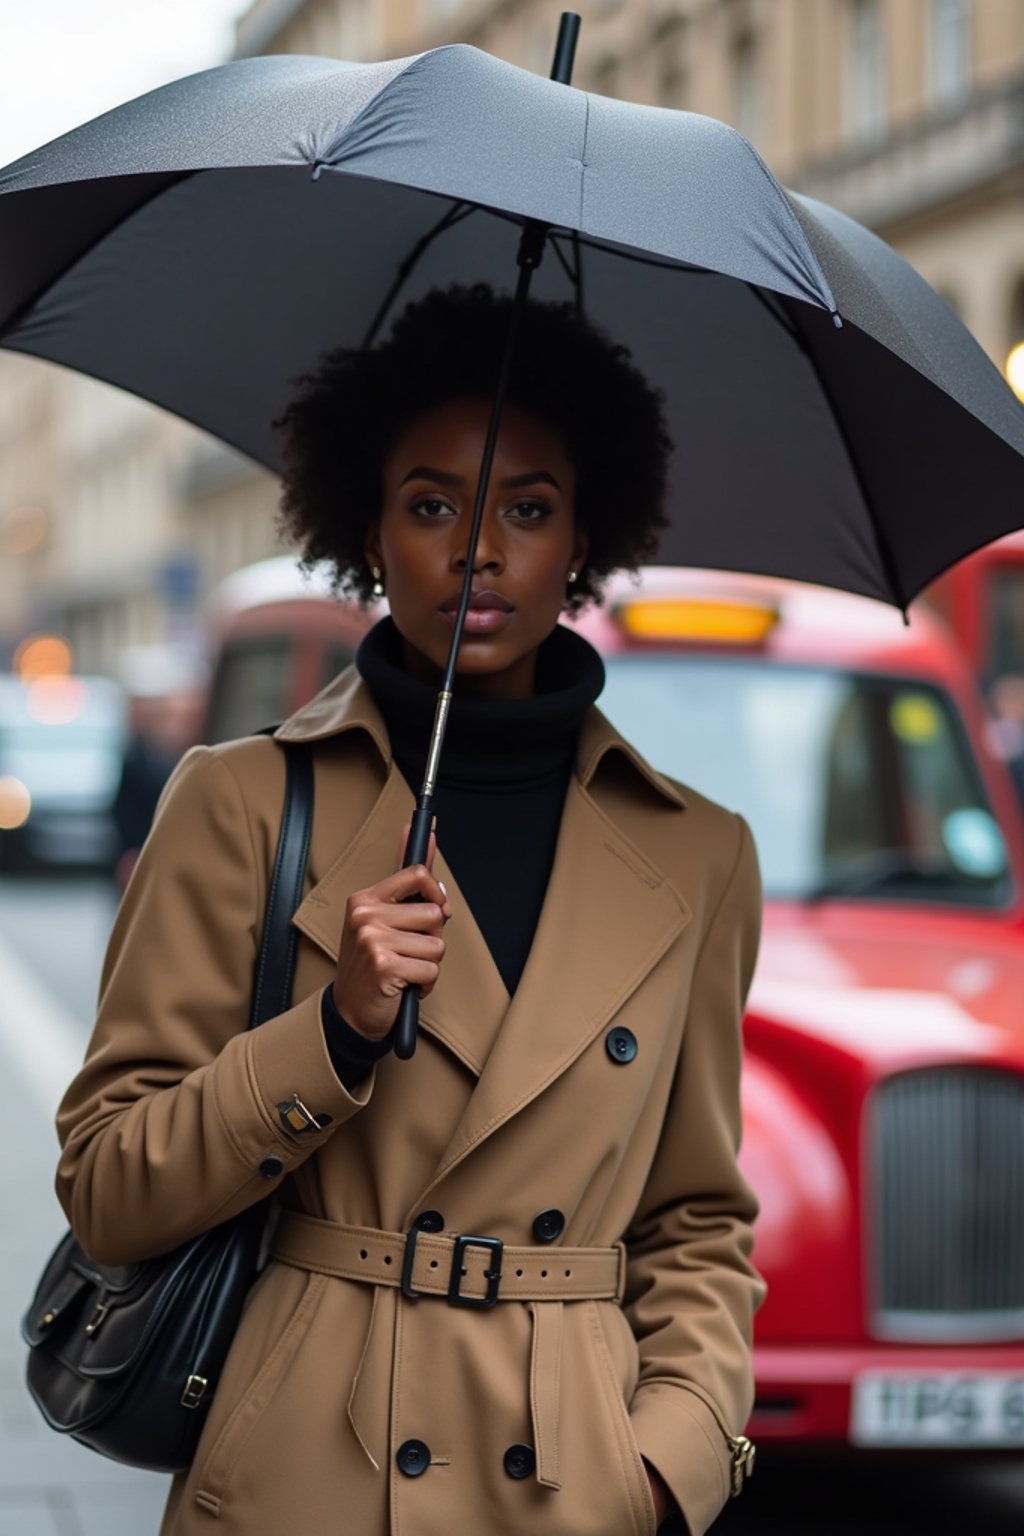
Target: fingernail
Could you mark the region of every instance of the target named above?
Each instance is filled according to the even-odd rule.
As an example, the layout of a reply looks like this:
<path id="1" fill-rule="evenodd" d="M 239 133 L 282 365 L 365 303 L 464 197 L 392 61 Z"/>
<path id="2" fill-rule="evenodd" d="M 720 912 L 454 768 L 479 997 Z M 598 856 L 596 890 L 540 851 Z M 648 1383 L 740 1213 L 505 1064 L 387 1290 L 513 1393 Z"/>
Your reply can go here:
<path id="1" fill-rule="evenodd" d="M 444 882 L 440 880 L 438 880 L 439 887 L 442 892 L 446 902 L 448 898 L 448 893 L 447 888 Z"/>

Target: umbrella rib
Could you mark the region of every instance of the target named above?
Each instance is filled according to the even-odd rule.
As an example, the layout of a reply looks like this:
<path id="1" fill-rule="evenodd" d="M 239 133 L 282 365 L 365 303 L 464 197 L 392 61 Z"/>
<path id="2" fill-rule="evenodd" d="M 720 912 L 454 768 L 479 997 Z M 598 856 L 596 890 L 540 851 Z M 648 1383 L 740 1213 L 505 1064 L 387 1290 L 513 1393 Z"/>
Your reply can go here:
<path id="1" fill-rule="evenodd" d="M 570 232 L 574 247 L 575 263 L 571 262 L 567 254 L 562 250 L 561 246 L 555 238 L 551 238 L 549 243 L 559 263 L 573 287 L 578 290 L 580 281 L 578 261 L 578 238 L 575 232 Z"/>
<path id="2" fill-rule="evenodd" d="M 378 308 L 362 342 L 362 349 L 365 350 L 372 346 L 399 293 L 422 257 L 437 237 L 476 211 L 475 206 L 458 201 L 452 204 L 435 224 L 419 240 L 400 264 L 393 282 Z"/>
<path id="3" fill-rule="evenodd" d="M 789 336 L 804 355 L 809 356 L 807 344 L 792 318 L 784 308 L 780 296 L 768 292 L 756 285 L 748 284 L 748 289 L 751 294 L 763 307 L 769 315 Z"/>
<path id="4" fill-rule="evenodd" d="M 574 256 L 576 299 L 578 313 L 582 318 L 585 313 L 582 252 L 580 240 L 578 231 L 573 231 L 571 237 Z"/>
<path id="5" fill-rule="evenodd" d="M 40 300 L 66 278 L 82 260 L 93 254 L 100 242 L 95 242 L 85 250 L 76 251 L 58 272 L 46 280 L 41 288 L 22 302 L 0 326 L 0 347 L 11 350 L 21 350 L 9 347 L 5 338 L 17 330 Z M 134 204 L 102 232 L 101 241 L 107 239 L 149 204 L 180 183 L 202 173 L 202 170 L 188 170 L 181 172 L 156 172 L 150 174 L 161 177 L 161 184 L 140 201 Z M 36 190 L 50 191 L 50 187 L 25 189 L 25 196 Z"/>
<path id="6" fill-rule="evenodd" d="M 870 523 L 883 573 L 890 589 L 890 600 L 902 614 L 905 626 L 910 624 L 907 603 L 892 551 L 875 510 L 874 502 L 867 489 L 841 417 L 836 409 L 832 393 L 819 365 L 813 349 L 801 338 L 801 349 L 813 372 L 816 382 L 827 405 L 844 450 L 848 463 Z M 793 323 L 799 330 L 799 323 L 794 316 Z"/>

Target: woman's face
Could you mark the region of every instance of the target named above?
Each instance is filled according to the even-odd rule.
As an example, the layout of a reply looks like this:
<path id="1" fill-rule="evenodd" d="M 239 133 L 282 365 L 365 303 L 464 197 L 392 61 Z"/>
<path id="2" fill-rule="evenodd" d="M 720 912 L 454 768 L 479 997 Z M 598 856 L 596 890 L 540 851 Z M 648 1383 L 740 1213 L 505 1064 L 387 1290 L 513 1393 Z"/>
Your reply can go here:
<path id="1" fill-rule="evenodd" d="M 503 411 L 473 570 L 472 597 L 456 670 L 463 686 L 494 697 L 525 697 L 533 692 L 537 647 L 554 629 L 565 600 L 569 571 L 578 571 L 586 556 L 586 539 L 575 523 L 575 468 L 560 437 L 544 421 L 508 404 Z M 424 412 L 408 425 L 384 461 L 381 517 L 365 544 L 368 563 L 381 568 L 392 616 L 405 643 L 406 665 L 412 674 L 434 682 L 446 665 L 466 563 L 467 543 L 491 403 L 472 398 L 448 402 Z"/>

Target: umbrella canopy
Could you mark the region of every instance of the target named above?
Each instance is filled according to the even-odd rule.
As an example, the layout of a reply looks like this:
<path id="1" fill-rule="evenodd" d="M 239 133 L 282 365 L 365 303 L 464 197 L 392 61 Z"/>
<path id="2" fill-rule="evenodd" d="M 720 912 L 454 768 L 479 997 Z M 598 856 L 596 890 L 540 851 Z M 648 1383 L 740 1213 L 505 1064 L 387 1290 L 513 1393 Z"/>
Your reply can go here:
<path id="1" fill-rule="evenodd" d="M 171 84 L 109 113 L 0 171 L 0 345 L 65 364 L 149 398 L 275 468 L 270 422 L 324 348 L 361 343 L 406 302 L 439 283 L 481 281 L 510 290 L 523 220 L 549 225 L 548 249 L 531 291 L 536 298 L 576 298 L 588 316 L 630 347 L 638 364 L 665 393 L 676 452 L 664 561 L 794 576 L 889 600 L 902 607 L 949 563 L 1024 521 L 1024 410 L 954 313 L 890 248 L 836 210 L 784 191 L 741 135 L 706 117 L 612 101 L 542 79 L 469 47 L 453 46 L 370 66 L 300 56 L 239 61 Z"/>

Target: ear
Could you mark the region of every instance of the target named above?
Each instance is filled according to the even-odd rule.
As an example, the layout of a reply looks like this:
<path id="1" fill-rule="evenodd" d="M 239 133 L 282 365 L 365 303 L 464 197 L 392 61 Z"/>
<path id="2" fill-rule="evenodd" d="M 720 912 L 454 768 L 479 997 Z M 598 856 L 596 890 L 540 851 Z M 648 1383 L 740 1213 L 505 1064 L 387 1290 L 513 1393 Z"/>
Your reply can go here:
<path id="1" fill-rule="evenodd" d="M 581 570 L 586 560 L 589 549 L 589 539 L 581 527 L 577 527 L 573 548 L 571 568 L 577 571 Z"/>
<path id="2" fill-rule="evenodd" d="M 368 565 L 371 569 L 375 566 L 383 569 L 383 561 L 381 553 L 379 523 L 375 522 L 369 527 L 364 544 L 364 554 Z"/>

